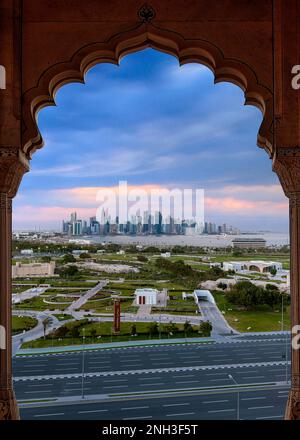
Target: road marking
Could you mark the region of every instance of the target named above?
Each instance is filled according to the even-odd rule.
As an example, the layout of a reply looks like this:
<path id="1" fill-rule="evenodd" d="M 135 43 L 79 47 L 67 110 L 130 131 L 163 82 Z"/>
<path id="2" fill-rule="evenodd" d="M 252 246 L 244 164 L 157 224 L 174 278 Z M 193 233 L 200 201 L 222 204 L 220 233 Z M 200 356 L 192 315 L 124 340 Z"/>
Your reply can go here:
<path id="1" fill-rule="evenodd" d="M 249 401 L 254 400 L 259 400 L 266 399 L 266 397 L 253 397 L 249 398 L 242 398 L 241 400 L 247 401 L 251 400 Z"/>
<path id="2" fill-rule="evenodd" d="M 54 413 L 50 414 L 39 414 L 33 416 L 35 417 L 46 417 L 57 416 L 64 415 L 64 413 Z"/>
<path id="3" fill-rule="evenodd" d="M 251 410 L 263 409 L 270 408 L 274 408 L 274 405 L 270 406 L 266 406 L 256 407 L 249 407 L 246 409 Z"/>
<path id="4" fill-rule="evenodd" d="M 189 415 L 193 415 L 196 413 L 194 412 L 190 412 L 186 413 L 182 413 L 170 414 L 165 415 L 168 417 L 183 416 Z"/>
<path id="5" fill-rule="evenodd" d="M 100 409 L 102 410 L 90 410 L 82 411 L 78 411 L 78 414 L 91 413 L 107 412 L 109 410 L 105 409 Z"/>
<path id="6" fill-rule="evenodd" d="M 142 406 L 140 407 L 129 407 L 121 408 L 121 410 L 134 410 L 143 409 L 147 409 L 150 407 L 148 406 Z"/>
<path id="7" fill-rule="evenodd" d="M 192 404 L 190 403 L 175 403 L 173 404 L 164 404 L 161 406 L 166 407 L 182 406 L 186 406 Z"/>
<path id="8" fill-rule="evenodd" d="M 152 386 L 165 385 L 165 383 L 151 383 L 147 384 L 139 384 L 139 386 Z"/>
<path id="9" fill-rule="evenodd" d="M 222 410 L 211 410 L 207 412 L 209 413 L 213 413 L 228 412 L 234 412 L 237 410 L 233 409 L 224 409 Z"/>
<path id="10" fill-rule="evenodd" d="M 154 417 L 152 416 L 141 416 L 143 417 L 138 417 L 124 418 L 121 420 L 130 420 L 145 419 L 150 419 Z"/>
<path id="11" fill-rule="evenodd" d="M 269 419 L 278 418 L 283 419 L 283 415 L 278 415 L 280 416 L 269 416 L 261 417 L 257 417 L 256 420 Z"/>
<path id="12" fill-rule="evenodd" d="M 229 402 L 229 400 L 218 400 L 216 401 L 204 401 L 201 403 L 206 404 L 221 403 Z"/>

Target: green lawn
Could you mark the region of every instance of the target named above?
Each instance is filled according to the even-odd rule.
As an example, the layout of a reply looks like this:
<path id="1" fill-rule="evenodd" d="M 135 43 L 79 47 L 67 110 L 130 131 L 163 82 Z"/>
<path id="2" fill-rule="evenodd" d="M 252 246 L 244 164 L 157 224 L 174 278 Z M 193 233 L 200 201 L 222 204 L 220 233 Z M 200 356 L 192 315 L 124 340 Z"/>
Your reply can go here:
<path id="1" fill-rule="evenodd" d="M 23 316 L 13 316 L 12 319 L 12 330 L 13 334 L 17 334 L 23 332 L 24 330 L 27 331 L 35 327 L 38 323 L 37 319 L 31 317 Z"/>
<path id="2" fill-rule="evenodd" d="M 213 292 L 216 301 L 220 311 L 225 311 L 225 317 L 230 326 L 241 332 L 277 331 L 281 329 L 281 313 L 280 306 L 276 312 L 267 307 L 262 307 L 256 310 L 239 310 L 238 307 L 228 303 L 225 293 Z M 287 307 L 284 313 L 284 329 L 286 330 L 290 325 L 290 307 Z"/>
<path id="3" fill-rule="evenodd" d="M 51 334 L 46 337 L 46 339 L 42 338 L 38 340 L 29 342 L 23 344 L 21 348 L 38 348 L 56 346 L 81 345 L 82 343 L 83 328 L 84 328 L 85 338 L 85 344 L 97 343 L 144 340 L 149 339 L 159 339 L 159 337 L 164 338 L 171 338 L 197 337 L 201 336 L 198 331 L 198 327 L 193 327 L 193 332 L 189 333 L 185 335 L 182 324 L 176 324 L 178 331 L 173 333 L 172 335 L 167 333 L 166 328 L 166 324 L 160 324 L 160 334 L 149 334 L 149 323 L 135 323 L 137 332 L 137 336 L 130 336 L 132 323 L 121 323 L 121 330 L 118 335 L 114 334 L 112 328 L 112 322 L 105 322 L 97 323 L 91 322 L 84 325 L 84 327 L 80 328 L 80 337 L 78 338 L 67 337 L 61 338 L 53 338 Z M 70 328 L 74 325 L 78 324 L 78 320 L 76 324 L 70 323 L 66 324 L 66 327 Z M 96 336 L 90 336 L 94 329 Z M 97 337 L 101 335 L 101 338 Z"/>

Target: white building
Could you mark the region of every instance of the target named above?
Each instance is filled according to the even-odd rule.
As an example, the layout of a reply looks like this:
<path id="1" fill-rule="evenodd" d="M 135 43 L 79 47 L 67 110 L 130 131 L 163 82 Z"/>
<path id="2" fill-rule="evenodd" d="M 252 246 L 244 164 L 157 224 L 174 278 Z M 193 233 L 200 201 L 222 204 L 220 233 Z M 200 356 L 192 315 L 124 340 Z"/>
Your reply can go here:
<path id="1" fill-rule="evenodd" d="M 157 303 L 157 296 L 158 292 L 156 289 L 150 288 L 140 288 L 135 290 L 136 304 L 139 305 L 156 305 Z"/>
<path id="2" fill-rule="evenodd" d="M 171 257 L 171 253 L 169 252 L 164 252 L 166 253 L 161 253 L 161 257 L 166 258 L 170 258 Z"/>
<path id="3" fill-rule="evenodd" d="M 125 255 L 125 251 L 121 249 L 122 250 L 117 251 L 116 254 L 119 255 Z"/>
<path id="4" fill-rule="evenodd" d="M 33 249 L 24 249 L 20 251 L 21 255 L 33 255 L 34 252 Z"/>
<path id="5" fill-rule="evenodd" d="M 270 261 L 254 260 L 250 260 L 252 261 L 238 261 L 240 262 L 234 261 L 225 262 L 224 261 L 223 266 L 224 271 L 227 271 L 232 270 L 236 272 L 244 271 L 251 271 L 263 273 L 268 273 L 272 270 L 274 269 L 277 271 L 282 271 L 282 263 L 278 262 Z"/>

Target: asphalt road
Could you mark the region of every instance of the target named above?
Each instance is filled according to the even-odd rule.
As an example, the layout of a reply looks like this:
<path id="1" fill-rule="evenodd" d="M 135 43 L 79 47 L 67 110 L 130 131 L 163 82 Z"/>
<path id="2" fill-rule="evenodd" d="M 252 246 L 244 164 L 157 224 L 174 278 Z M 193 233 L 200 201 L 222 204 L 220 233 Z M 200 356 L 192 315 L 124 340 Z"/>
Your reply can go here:
<path id="1" fill-rule="evenodd" d="M 87 351 L 85 353 L 85 373 L 139 370 L 179 367 L 189 367 L 213 365 L 240 364 L 247 364 L 265 362 L 281 362 L 285 360 L 286 346 L 286 340 L 270 338 L 266 340 L 250 340 L 228 343 L 181 345 L 123 348 Z M 82 374 L 82 351 L 74 353 L 70 353 L 46 355 L 37 355 L 22 357 L 14 357 L 13 362 L 14 376 L 27 376 L 73 374 Z M 290 349 L 287 354 L 290 355 Z"/>
<path id="2" fill-rule="evenodd" d="M 125 370 L 123 375 L 85 377 L 83 382 L 84 386 L 84 395 L 105 395 L 110 396 L 116 393 L 124 393 L 135 392 L 139 393 L 161 390 L 183 389 L 226 386 L 233 385 L 235 380 L 239 385 L 263 383 L 267 383 L 286 382 L 287 376 L 289 380 L 290 369 L 286 370 L 286 366 L 282 365 L 276 366 L 243 367 L 229 368 L 209 369 L 202 371 L 187 371 L 126 374 Z M 63 398 L 82 395 L 82 376 L 59 379 L 21 380 L 15 382 L 15 390 L 18 400 L 43 399 L 57 397 Z M 232 375 L 233 379 L 228 376 Z"/>
<path id="3" fill-rule="evenodd" d="M 226 392 L 211 394 L 187 396 L 186 395 L 154 398 L 132 399 L 113 401 L 103 401 L 94 403 L 88 402 L 83 403 L 79 401 L 75 404 L 66 404 L 20 408 L 21 419 L 42 420 L 79 420 L 139 420 L 220 420 L 237 419 L 238 397 L 240 403 L 239 407 L 240 419 L 279 420 L 283 418 L 286 401 L 288 393 L 287 389 L 278 389 L 271 390 Z"/>

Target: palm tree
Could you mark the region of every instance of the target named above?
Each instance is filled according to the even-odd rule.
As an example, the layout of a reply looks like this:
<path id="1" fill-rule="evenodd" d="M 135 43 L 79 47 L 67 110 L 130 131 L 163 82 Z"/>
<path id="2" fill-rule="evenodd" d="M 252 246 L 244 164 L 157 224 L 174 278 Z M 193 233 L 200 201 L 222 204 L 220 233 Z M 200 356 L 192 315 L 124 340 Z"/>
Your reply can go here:
<path id="1" fill-rule="evenodd" d="M 52 322 L 52 319 L 49 317 L 46 318 L 42 321 L 44 333 L 44 340 L 46 336 L 46 331 L 48 327 L 49 327 Z"/>

